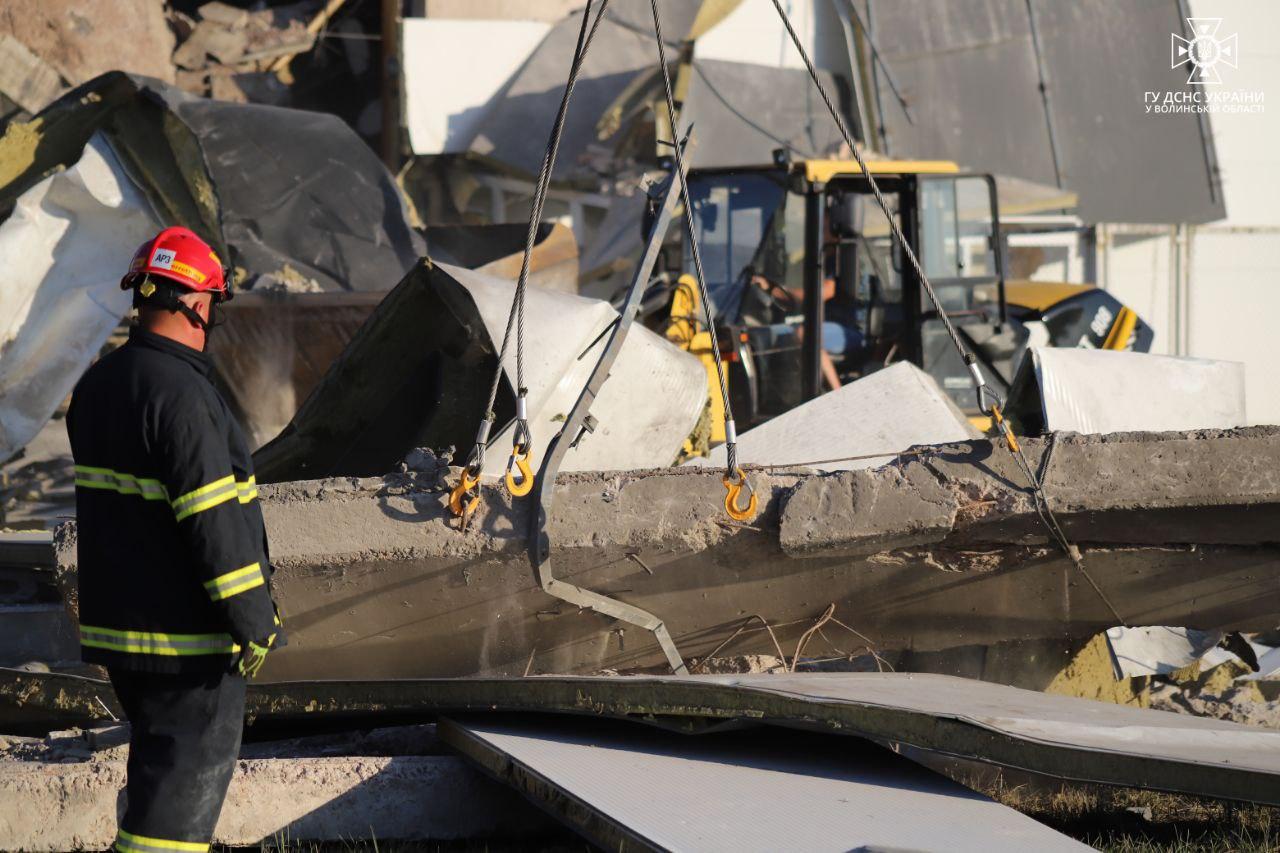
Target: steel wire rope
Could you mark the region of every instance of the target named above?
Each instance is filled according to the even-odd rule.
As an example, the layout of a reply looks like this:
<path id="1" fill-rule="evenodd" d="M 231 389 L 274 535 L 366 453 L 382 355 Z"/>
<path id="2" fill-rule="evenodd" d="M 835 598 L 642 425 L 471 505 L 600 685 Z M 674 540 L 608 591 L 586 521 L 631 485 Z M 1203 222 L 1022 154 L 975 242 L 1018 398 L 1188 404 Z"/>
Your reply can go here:
<path id="1" fill-rule="evenodd" d="M 482 468 L 489 432 L 496 417 L 494 407 L 504 368 L 503 363 L 510 346 L 513 328 L 516 334 L 517 423 L 512 443 L 518 445 L 523 437 L 527 453 L 532 441 L 527 422 L 524 379 L 525 295 L 532 254 L 565 123 L 568 108 L 584 59 L 610 1 L 602 0 L 592 22 L 592 0 L 587 0 L 567 81 L 543 158 L 534 191 L 521 266 L 499 353 L 498 360 L 477 439 L 468 464 L 477 482 Z"/>
<path id="2" fill-rule="evenodd" d="M 723 403 L 726 438 L 726 478 L 736 479 L 740 474 L 737 463 L 736 442 L 736 429 L 722 361 L 714 331 L 714 320 L 693 220 L 693 211 L 688 190 L 682 150 L 684 142 L 679 138 L 675 105 L 670 76 L 667 65 L 657 0 L 650 0 L 660 69 L 664 87 L 674 165 L 679 184 L 688 239 L 707 328 L 711 331 L 711 349 Z"/>
<path id="3" fill-rule="evenodd" d="M 1037 512 L 1051 537 L 1086 579 L 1114 617 L 1124 627 L 1127 623 L 1086 569 L 1077 549 L 1070 543 L 1049 506 L 1042 483 L 1031 468 L 1002 416 L 1000 398 L 986 386 L 975 356 L 967 349 L 943 307 L 914 251 L 907 242 L 883 195 L 822 82 L 789 17 L 778 0 L 771 0 L 812 81 L 851 154 L 857 163 L 888 223 L 892 235 L 920 281 L 946 331 L 970 372 L 981 412 L 992 414 L 1005 433 L 1010 449 L 1030 483 Z M 990 409 L 984 399 L 984 394 L 991 397 Z"/>

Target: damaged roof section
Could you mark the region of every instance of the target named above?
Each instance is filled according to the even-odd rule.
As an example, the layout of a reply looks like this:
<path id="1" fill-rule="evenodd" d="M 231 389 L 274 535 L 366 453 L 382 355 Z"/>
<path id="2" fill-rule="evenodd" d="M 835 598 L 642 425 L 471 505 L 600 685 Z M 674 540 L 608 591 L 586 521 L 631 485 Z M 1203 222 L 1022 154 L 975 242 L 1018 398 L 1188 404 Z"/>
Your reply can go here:
<path id="1" fill-rule="evenodd" d="M 284 286 L 292 271 L 313 290 L 387 290 L 423 253 L 423 242 L 409 225 L 405 207 L 392 178 L 365 143 L 342 120 L 330 115 L 259 105 L 228 104 L 194 97 L 152 79 L 115 72 L 104 75 L 66 94 L 30 122 L 10 125 L 0 143 L 0 207 L 56 169 L 74 164 L 92 133 L 101 130 L 162 222 L 185 225 L 205 236 L 234 265 L 239 288 Z"/>
<path id="2" fill-rule="evenodd" d="M 925 0 L 871 0 L 870 30 L 910 105 L 911 119 L 893 99 L 881 75 L 887 141 L 880 145 L 895 155 L 946 156 L 981 171 L 1001 172 L 1045 184 L 1069 187 L 1080 194 L 1080 214 L 1088 221 L 1143 222 L 1204 222 L 1224 217 L 1225 211 L 1209 120 L 1194 113 L 1149 115 L 1143 103 L 1144 92 L 1185 94 L 1186 70 L 1168 67 L 1169 33 L 1184 34 L 1183 3 L 1115 3 L 1108 0 L 1082 0 L 1072 3 L 1025 3 L 1020 0 L 977 0 L 964 4 L 938 4 Z M 1179 176 L 1177 180 L 1127 181 L 1115 177 L 1148 173 Z"/>

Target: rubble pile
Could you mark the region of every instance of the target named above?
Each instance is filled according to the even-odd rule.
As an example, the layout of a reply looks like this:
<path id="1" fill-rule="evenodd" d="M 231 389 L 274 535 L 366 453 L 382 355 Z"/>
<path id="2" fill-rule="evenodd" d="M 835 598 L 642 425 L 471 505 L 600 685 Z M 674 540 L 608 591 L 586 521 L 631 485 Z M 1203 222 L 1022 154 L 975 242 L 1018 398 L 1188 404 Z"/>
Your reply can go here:
<path id="1" fill-rule="evenodd" d="M 1155 678 L 1150 688 L 1150 705 L 1153 709 L 1215 718 L 1280 730 L 1280 679 L 1280 672 L 1255 671 L 1238 660 L 1231 660 L 1203 670 L 1198 665 L 1172 675 Z"/>
<path id="2" fill-rule="evenodd" d="M 318 28 L 310 25 L 326 4 L 321 0 L 304 0 L 290 4 L 250 10 L 215 1 L 200 6 L 194 19 L 173 8 L 168 10 L 168 20 L 176 35 L 177 45 L 172 56 L 177 86 L 192 94 L 236 102 L 280 103 L 288 96 L 288 84 L 279 73 L 287 68 L 288 60 L 313 48 Z"/>

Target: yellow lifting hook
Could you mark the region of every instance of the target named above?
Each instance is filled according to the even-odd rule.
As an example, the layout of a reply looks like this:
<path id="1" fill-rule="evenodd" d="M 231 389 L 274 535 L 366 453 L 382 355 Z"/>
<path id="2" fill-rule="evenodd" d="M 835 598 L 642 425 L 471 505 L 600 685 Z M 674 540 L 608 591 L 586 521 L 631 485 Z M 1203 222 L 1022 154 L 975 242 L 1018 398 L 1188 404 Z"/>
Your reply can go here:
<path id="1" fill-rule="evenodd" d="M 748 521 L 755 517 L 758 505 L 758 497 L 748 482 L 743 470 L 739 467 L 736 471 L 736 483 L 732 476 L 727 475 L 722 479 L 727 491 L 723 504 L 727 513 L 735 521 Z M 746 506 L 739 506 L 739 499 L 744 488 L 749 496 Z"/>
<path id="2" fill-rule="evenodd" d="M 1006 420 L 1003 416 L 998 405 L 993 404 L 991 408 L 993 418 L 997 426 L 1000 428 L 1008 443 L 1011 451 L 1015 452 L 1019 452 L 1019 446 L 1011 428 Z"/>
<path id="3" fill-rule="evenodd" d="M 513 448 L 506 470 L 505 481 L 509 492 L 516 497 L 522 497 L 530 493 L 534 484 L 534 477 L 530 463 L 532 456 L 531 452 L 525 444 L 517 443 Z M 520 479 L 517 483 L 512 470 L 513 466 L 519 470 Z"/>
<path id="4" fill-rule="evenodd" d="M 478 491 L 480 480 L 479 472 L 473 475 L 469 466 L 463 468 L 458 486 L 451 491 L 449 501 L 449 507 L 455 516 L 461 517 L 474 512 L 479 503 L 480 497 Z M 477 490 L 475 494 L 471 494 L 473 488 Z"/>

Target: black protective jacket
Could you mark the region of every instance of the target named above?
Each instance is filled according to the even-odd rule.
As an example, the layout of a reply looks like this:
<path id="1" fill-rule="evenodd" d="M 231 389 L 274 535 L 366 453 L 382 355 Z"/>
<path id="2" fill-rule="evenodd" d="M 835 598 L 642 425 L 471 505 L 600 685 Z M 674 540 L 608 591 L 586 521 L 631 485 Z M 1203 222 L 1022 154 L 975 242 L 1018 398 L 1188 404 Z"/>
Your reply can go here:
<path id="1" fill-rule="evenodd" d="M 66 422 L 75 464 L 82 658 L 88 662 L 148 672 L 189 672 L 227 670 L 244 644 L 281 634 L 271 594 L 268 551 L 249 450 L 238 425 L 208 377 L 212 365 L 206 355 L 172 340 L 134 328 L 127 343 L 88 369 L 74 391 Z"/>

